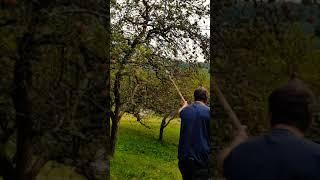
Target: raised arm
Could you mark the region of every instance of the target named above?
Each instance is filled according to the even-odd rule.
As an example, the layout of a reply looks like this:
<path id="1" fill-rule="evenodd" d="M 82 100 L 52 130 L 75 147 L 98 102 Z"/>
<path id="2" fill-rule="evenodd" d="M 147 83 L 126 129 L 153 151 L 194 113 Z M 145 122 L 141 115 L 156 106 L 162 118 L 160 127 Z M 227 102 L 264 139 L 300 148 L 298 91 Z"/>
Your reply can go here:
<path id="1" fill-rule="evenodd" d="M 179 115 L 180 113 L 184 108 L 188 106 L 188 102 L 184 100 L 181 101 L 181 106 L 182 106 L 179 110 Z"/>
<path id="2" fill-rule="evenodd" d="M 246 126 L 242 126 L 242 128 L 238 130 L 238 131 L 236 135 L 230 145 L 225 148 L 219 153 L 217 158 L 218 162 L 218 166 L 219 170 L 223 172 L 224 160 L 229 156 L 233 149 L 242 143 L 246 141 L 247 141 L 248 137 L 246 130 L 247 129 Z"/>

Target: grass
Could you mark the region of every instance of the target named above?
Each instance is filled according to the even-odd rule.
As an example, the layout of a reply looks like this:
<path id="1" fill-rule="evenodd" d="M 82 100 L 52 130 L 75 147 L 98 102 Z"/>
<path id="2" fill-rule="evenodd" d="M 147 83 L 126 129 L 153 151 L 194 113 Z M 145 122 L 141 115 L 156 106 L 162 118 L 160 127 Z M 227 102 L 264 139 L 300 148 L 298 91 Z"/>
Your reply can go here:
<path id="1" fill-rule="evenodd" d="M 120 122 L 120 126 L 118 140 L 115 155 L 111 163 L 111 180 L 132 180 L 130 179 L 142 180 L 146 179 L 151 180 L 182 180 L 177 163 L 177 149 L 179 137 L 180 123 L 176 120 L 171 122 L 164 131 L 164 142 L 160 143 L 158 140 L 159 130 L 161 119 L 158 117 L 152 117 L 145 120 L 145 123 L 152 128 L 151 129 L 147 129 L 130 116 L 126 115 Z M 40 173 L 37 177 L 37 180 L 84 180 L 85 178 L 75 172 L 74 168 L 62 165 L 52 161 L 49 161 L 42 169 Z"/>
<path id="2" fill-rule="evenodd" d="M 111 179 L 115 180 L 132 179 L 142 180 L 143 179 L 158 179 L 160 180 L 173 179 L 177 180 L 182 179 L 177 164 L 177 148 L 179 136 L 180 123 L 176 120 L 172 121 L 164 131 L 164 143 L 160 143 L 158 140 L 158 136 L 161 119 L 156 117 L 146 119 L 145 122 L 151 129 L 146 128 L 137 122 L 130 116 L 126 115 L 120 122 L 120 126 L 118 140 L 114 158 L 111 162 Z"/>

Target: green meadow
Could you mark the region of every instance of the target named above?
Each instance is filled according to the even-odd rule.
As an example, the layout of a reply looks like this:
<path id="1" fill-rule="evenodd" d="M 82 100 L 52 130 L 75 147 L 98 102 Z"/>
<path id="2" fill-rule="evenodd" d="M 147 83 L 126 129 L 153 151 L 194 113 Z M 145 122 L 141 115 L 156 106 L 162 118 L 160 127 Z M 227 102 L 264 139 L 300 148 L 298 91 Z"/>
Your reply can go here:
<path id="1" fill-rule="evenodd" d="M 129 116 L 125 116 L 120 122 L 120 126 L 118 140 L 115 154 L 113 159 L 111 162 L 111 180 L 118 180 L 132 179 L 143 180 L 141 179 L 177 180 L 182 179 L 177 164 L 177 150 L 179 135 L 180 124 L 177 120 L 173 120 L 167 127 L 164 132 L 164 140 L 162 144 L 158 140 L 159 130 L 161 118 L 157 117 L 148 118 L 143 122 L 152 128 L 150 129 L 144 127 L 133 118 Z"/>

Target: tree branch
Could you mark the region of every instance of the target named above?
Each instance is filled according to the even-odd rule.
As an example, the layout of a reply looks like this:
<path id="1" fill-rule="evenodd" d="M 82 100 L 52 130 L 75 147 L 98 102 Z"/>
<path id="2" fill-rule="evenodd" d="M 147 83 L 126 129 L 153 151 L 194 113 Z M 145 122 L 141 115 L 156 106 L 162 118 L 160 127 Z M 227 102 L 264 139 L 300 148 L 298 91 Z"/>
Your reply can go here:
<path id="1" fill-rule="evenodd" d="M 177 117 L 178 111 L 173 111 L 170 115 L 171 117 L 164 126 L 165 127 L 167 127 L 172 120 L 175 119 L 176 115 Z"/>

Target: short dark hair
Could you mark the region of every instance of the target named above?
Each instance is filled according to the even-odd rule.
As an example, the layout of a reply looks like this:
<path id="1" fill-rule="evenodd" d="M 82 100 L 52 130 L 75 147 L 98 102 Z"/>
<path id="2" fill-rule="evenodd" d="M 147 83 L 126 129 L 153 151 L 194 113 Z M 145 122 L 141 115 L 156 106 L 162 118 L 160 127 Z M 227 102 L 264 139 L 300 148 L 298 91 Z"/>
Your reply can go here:
<path id="1" fill-rule="evenodd" d="M 207 101 L 208 99 L 208 92 L 204 87 L 201 87 L 197 88 L 194 92 L 194 100 L 197 101 Z"/>
<path id="2" fill-rule="evenodd" d="M 277 89 L 273 91 L 269 97 L 269 111 L 271 114 L 271 126 L 274 126 L 278 124 L 284 124 L 293 126 L 304 132 L 308 129 L 311 124 L 312 120 L 311 106 L 314 102 L 315 98 L 311 90 L 300 80 L 296 78 L 293 78 L 284 86 Z"/>

